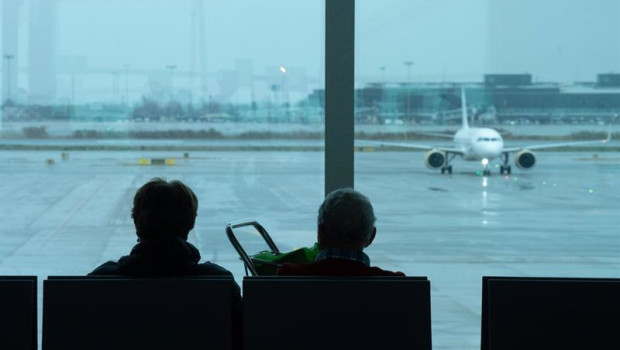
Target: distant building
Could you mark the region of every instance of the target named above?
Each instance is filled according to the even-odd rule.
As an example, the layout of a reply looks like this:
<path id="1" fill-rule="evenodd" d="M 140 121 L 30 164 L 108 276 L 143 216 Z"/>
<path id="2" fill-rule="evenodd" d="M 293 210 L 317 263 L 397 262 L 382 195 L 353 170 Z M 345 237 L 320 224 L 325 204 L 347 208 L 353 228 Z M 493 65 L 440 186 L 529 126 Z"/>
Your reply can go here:
<path id="1" fill-rule="evenodd" d="M 2 69 L 0 72 L 2 88 L 2 94 L 0 104 L 9 99 L 9 92 L 11 98 L 15 98 L 15 93 L 18 89 L 17 82 L 17 77 L 19 57 L 18 43 L 19 11 L 21 0 L 3 0 L 2 5 L 1 31 L 2 33 L 2 55 L 0 56 Z"/>
<path id="2" fill-rule="evenodd" d="M 54 102 L 56 98 L 56 32 L 57 10 L 56 0 L 2 0 L 3 9 L 1 21 L 2 25 L 2 77 L 2 100 L 5 100 L 10 92 L 13 99 L 19 89 L 28 91 L 28 102 L 45 104 Z M 21 9 L 27 9 L 29 18 L 27 31 L 28 39 L 27 60 L 19 56 L 19 52 L 24 52 L 18 47 L 20 31 L 25 29 L 18 24 Z M 28 86 L 18 86 L 18 66 L 28 66 L 27 76 L 28 80 Z M 8 73 L 7 78 L 3 77 Z M 6 65 L 10 65 L 10 70 Z"/>
<path id="3" fill-rule="evenodd" d="M 610 73 L 608 74 L 598 74 L 597 77 L 597 86 L 602 87 L 613 87 L 620 88 L 620 74 L 616 74 Z"/>
<path id="4" fill-rule="evenodd" d="M 32 103 L 50 103 L 55 101 L 56 97 L 56 32 L 57 10 L 56 0 L 30 0 L 29 41 L 28 63 L 29 71 L 29 85 L 30 99 Z"/>
<path id="5" fill-rule="evenodd" d="M 356 122 L 361 123 L 460 123 L 461 115 L 461 104 L 460 93 L 461 85 L 465 87 L 469 114 L 480 123 L 620 123 L 620 74 L 599 74 L 596 81 L 567 85 L 556 83 L 534 83 L 530 74 L 489 74 L 484 76 L 483 82 L 459 83 L 436 83 L 390 84 L 373 83 L 356 90 Z M 324 90 L 315 90 L 308 98 L 307 104 L 324 106 Z"/>
<path id="6" fill-rule="evenodd" d="M 531 74 L 485 74 L 484 77 L 484 83 L 486 87 L 495 86 L 524 86 L 532 84 L 532 78 Z"/>

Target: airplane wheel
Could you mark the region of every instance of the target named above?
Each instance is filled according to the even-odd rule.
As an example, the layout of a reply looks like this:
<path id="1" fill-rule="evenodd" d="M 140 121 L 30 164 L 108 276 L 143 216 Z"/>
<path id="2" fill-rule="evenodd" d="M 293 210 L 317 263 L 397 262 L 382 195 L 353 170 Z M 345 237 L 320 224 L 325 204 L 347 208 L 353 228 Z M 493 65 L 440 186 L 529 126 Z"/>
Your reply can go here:
<path id="1" fill-rule="evenodd" d="M 511 173 L 511 166 L 505 166 L 501 165 L 500 168 L 500 173 L 502 176 L 505 172 L 506 175 L 510 175 Z"/>
<path id="2" fill-rule="evenodd" d="M 490 170 L 486 169 L 483 171 L 483 176 L 490 176 Z"/>
<path id="3" fill-rule="evenodd" d="M 445 174 L 446 169 L 447 168 L 443 167 L 441 169 L 441 174 Z"/>
<path id="4" fill-rule="evenodd" d="M 448 166 L 448 173 L 451 174 L 452 174 L 452 166 L 450 166 L 452 165 Z"/>

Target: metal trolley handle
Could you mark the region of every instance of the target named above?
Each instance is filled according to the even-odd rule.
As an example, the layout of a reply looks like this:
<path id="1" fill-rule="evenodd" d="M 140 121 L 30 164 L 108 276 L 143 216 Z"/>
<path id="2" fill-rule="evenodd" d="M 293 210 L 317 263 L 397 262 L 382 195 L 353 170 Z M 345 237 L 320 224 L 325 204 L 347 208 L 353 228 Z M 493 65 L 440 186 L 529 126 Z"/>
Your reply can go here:
<path id="1" fill-rule="evenodd" d="M 252 226 L 262 237 L 267 244 L 272 253 L 279 254 L 279 250 L 264 227 L 257 222 L 252 220 L 253 221 L 239 221 L 226 224 L 226 233 L 231 243 L 243 261 L 245 266 L 253 276 L 257 276 L 256 268 L 252 259 L 243 248 L 240 244 L 235 235 L 234 230 L 235 229 L 248 226 Z"/>

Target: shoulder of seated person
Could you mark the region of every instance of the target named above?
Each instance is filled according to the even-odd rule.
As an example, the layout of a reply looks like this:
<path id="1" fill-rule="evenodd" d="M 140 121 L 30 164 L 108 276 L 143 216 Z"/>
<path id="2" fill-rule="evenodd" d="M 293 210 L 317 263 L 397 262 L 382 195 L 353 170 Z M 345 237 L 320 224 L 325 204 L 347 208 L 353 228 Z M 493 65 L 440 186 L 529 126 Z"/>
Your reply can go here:
<path id="1" fill-rule="evenodd" d="M 197 265 L 199 266 L 205 270 L 209 270 L 210 274 L 217 275 L 232 275 L 232 273 L 228 270 L 221 266 L 211 262 L 206 261 L 208 262 L 201 263 Z"/>
<path id="2" fill-rule="evenodd" d="M 405 273 L 401 272 L 402 271 L 397 271 L 385 270 L 375 266 L 372 267 L 370 267 L 376 271 L 377 271 L 386 275 L 388 275 L 401 276 L 406 277 Z"/>
<path id="3" fill-rule="evenodd" d="M 118 272 L 118 266 L 119 266 L 118 262 L 113 261 L 109 261 L 107 262 L 102 264 L 95 268 L 92 272 L 88 273 L 89 276 L 94 275 L 106 275 L 117 274 Z"/>

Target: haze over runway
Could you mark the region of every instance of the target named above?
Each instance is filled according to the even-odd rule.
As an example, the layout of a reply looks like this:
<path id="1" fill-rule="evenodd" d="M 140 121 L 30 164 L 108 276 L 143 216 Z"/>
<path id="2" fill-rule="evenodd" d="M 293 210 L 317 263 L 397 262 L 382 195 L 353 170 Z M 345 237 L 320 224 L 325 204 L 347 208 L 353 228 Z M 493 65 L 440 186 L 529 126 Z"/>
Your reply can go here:
<path id="1" fill-rule="evenodd" d="M 620 175 L 620 155 L 616 152 L 545 152 L 536 167 L 528 172 L 516 171 L 509 177 L 494 174 L 487 178 L 476 175 L 478 165 L 458 161 L 453 175 L 442 175 L 426 170 L 419 152 L 356 152 L 356 188 L 369 196 L 376 209 L 378 237 L 368 251 L 373 264 L 413 275 L 429 276 L 432 287 L 433 344 L 435 349 L 478 349 L 482 275 L 620 277 L 620 191 L 617 180 Z M 195 190 L 200 202 L 196 227 L 189 236 L 207 260 L 218 263 L 231 270 L 239 282 L 244 274 L 243 265 L 223 232 L 226 222 L 252 218 L 263 224 L 282 251 L 313 244 L 315 240 L 316 211 L 323 198 L 323 152 L 190 152 L 187 158 L 180 152 L 118 151 L 68 152 L 63 160 L 60 151 L 0 151 L 0 220 L 3 224 L 0 239 L 0 274 L 36 274 L 42 279 L 49 275 L 84 275 L 101 263 L 127 254 L 136 241 L 130 214 L 133 195 L 140 185 L 155 176 L 182 180 Z M 142 157 L 175 159 L 175 165 L 140 166 L 137 161 Z M 250 253 L 266 248 L 257 237 L 246 235 L 242 242 Z M 54 159 L 54 164 L 46 164 L 46 159 Z"/>

